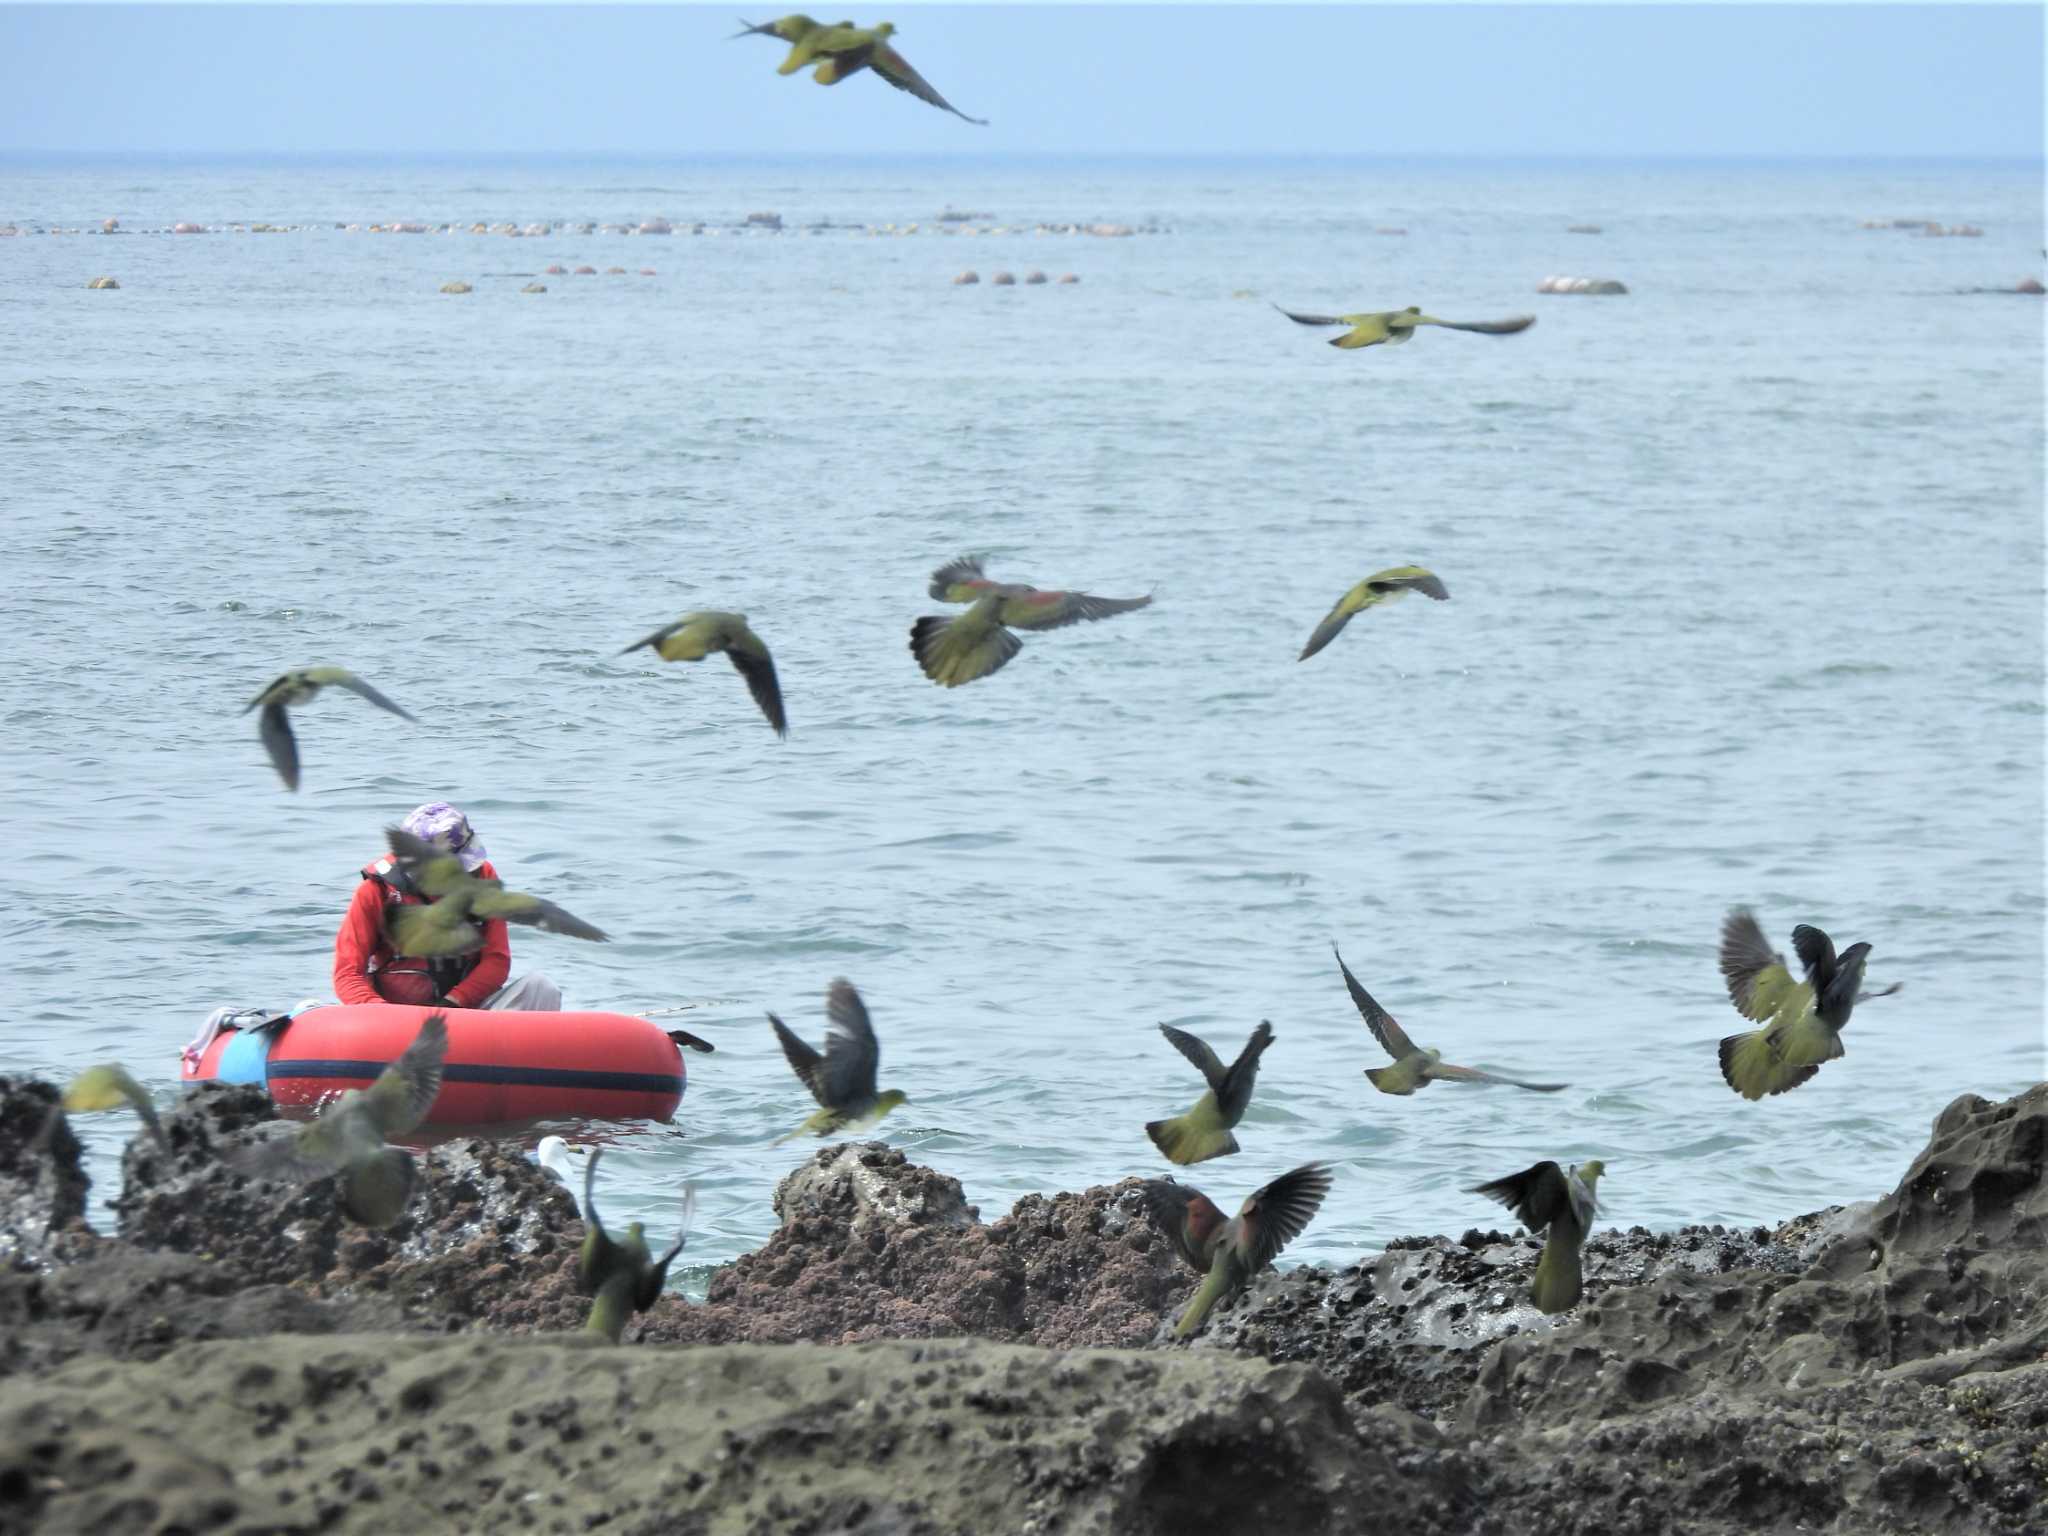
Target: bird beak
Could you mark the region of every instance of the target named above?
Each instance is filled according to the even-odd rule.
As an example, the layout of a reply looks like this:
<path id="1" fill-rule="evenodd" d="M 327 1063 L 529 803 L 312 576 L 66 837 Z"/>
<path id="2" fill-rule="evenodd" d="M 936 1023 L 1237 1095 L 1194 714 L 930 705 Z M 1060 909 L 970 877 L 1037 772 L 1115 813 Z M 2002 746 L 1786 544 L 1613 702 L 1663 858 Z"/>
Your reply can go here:
<path id="1" fill-rule="evenodd" d="M 772 34 L 773 30 L 772 24 L 750 24 L 741 19 L 745 30 L 740 33 L 730 35 L 728 40 L 732 40 L 749 35 Z"/>

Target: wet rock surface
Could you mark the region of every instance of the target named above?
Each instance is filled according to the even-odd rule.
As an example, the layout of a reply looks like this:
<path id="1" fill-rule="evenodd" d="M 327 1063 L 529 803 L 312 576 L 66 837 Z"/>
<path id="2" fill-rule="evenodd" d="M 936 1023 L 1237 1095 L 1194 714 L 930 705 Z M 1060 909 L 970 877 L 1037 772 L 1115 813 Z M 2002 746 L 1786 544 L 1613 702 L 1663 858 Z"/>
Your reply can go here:
<path id="1" fill-rule="evenodd" d="M 1764 1228 L 1598 1231 L 1585 1247 L 1586 1300 L 1550 1318 L 1526 1303 L 1537 1245 L 1519 1232 L 1404 1239 L 1348 1268 L 1265 1274 L 1188 1346 L 1163 1342 L 1196 1283 L 1147 1224 L 1137 1181 L 1023 1202 L 985 1225 L 956 1182 L 877 1142 L 827 1147 L 783 1181 L 774 1239 L 714 1277 L 704 1306 L 666 1297 L 615 1350 L 587 1337 L 573 1270 L 582 1230 L 568 1192 L 519 1153 L 478 1140 L 431 1148 L 406 1217 L 382 1234 L 343 1223 L 327 1179 L 296 1187 L 252 1182 L 221 1161 L 223 1150 L 283 1130 L 260 1090 L 207 1087 L 164 1118 L 169 1148 L 138 1135 L 125 1152 L 117 1238 L 89 1231 L 76 1149 L 43 1083 L 0 1082 L 0 1531 L 480 1529 L 631 1532 L 1350 1531 L 1397 1525 L 1406 1533 L 2044 1532 L 2048 1517 L 2048 1084 L 2001 1104 L 1965 1096 L 1936 1118 L 1927 1148 L 1885 1198 Z"/>

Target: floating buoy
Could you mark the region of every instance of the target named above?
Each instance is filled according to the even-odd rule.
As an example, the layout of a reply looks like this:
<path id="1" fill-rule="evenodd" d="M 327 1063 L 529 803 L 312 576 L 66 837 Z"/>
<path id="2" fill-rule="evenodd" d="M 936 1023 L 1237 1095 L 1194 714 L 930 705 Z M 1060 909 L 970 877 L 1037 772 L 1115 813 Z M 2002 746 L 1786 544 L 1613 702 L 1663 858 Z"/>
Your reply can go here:
<path id="1" fill-rule="evenodd" d="M 576 275 L 595 275 L 596 271 L 595 266 L 587 265 L 581 265 L 574 269 Z"/>
<path id="2" fill-rule="evenodd" d="M 1007 271 L 998 271 L 991 276 L 991 284 L 998 286 L 1011 286 L 1015 285 L 1016 280 L 1013 274 Z"/>
<path id="3" fill-rule="evenodd" d="M 1026 274 L 1024 281 L 1027 285 L 1042 285 L 1048 281 L 1047 276 L 1043 271 L 1034 269 Z"/>
<path id="4" fill-rule="evenodd" d="M 89 290 L 118 290 L 121 286 L 112 276 L 99 276 L 94 278 L 86 285 Z"/>
<path id="5" fill-rule="evenodd" d="M 453 294 L 458 295 L 472 292 L 472 285 L 464 281 L 457 280 L 443 283 L 438 291 L 444 294 Z"/>
<path id="6" fill-rule="evenodd" d="M 1072 284 L 1078 284 L 1080 280 L 1076 274 L 1072 273 L 1065 273 L 1057 280 L 1061 285 Z"/>
<path id="7" fill-rule="evenodd" d="M 980 280 L 978 273 L 971 269 L 958 274 L 952 281 L 955 286 L 979 284 Z"/>
<path id="8" fill-rule="evenodd" d="M 525 284 L 520 290 L 522 294 L 545 294 L 548 290 L 545 285 L 537 282 Z"/>

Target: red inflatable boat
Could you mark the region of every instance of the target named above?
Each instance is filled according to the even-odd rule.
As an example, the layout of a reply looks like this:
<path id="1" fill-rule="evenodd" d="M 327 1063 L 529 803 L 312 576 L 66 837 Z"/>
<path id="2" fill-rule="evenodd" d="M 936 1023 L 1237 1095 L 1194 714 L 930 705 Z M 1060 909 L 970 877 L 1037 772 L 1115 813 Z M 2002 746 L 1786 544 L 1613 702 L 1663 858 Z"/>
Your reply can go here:
<path id="1" fill-rule="evenodd" d="M 472 1124 L 575 1117 L 671 1119 L 684 1091 L 686 1076 L 677 1041 L 649 1020 L 620 1014 L 447 1009 L 448 1045 L 440 1091 L 428 1117 L 429 1123 Z M 186 1051 L 181 1068 L 184 1080 L 263 1083 L 278 1105 L 312 1107 L 350 1087 L 365 1087 L 409 1045 L 432 1008 L 391 1004 L 319 1006 L 264 1028 L 237 1028 L 232 1021 Z"/>

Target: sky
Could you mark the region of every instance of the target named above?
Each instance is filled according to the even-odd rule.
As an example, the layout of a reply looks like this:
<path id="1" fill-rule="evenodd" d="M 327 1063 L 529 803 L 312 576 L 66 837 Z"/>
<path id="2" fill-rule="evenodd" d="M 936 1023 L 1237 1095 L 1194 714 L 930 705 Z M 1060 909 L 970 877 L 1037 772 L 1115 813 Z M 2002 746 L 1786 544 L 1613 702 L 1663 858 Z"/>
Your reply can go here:
<path id="1" fill-rule="evenodd" d="M 899 49 L 956 106 L 993 124 L 977 129 L 862 75 L 830 89 L 774 73 L 784 49 L 765 37 L 728 41 L 736 14 L 771 19 L 747 5 L 0 5 L 0 153 L 569 155 L 1294 155 L 1507 157 L 2042 157 L 2044 9 L 2041 5 L 1086 6 L 892 4 Z"/>

